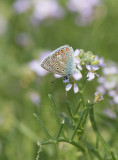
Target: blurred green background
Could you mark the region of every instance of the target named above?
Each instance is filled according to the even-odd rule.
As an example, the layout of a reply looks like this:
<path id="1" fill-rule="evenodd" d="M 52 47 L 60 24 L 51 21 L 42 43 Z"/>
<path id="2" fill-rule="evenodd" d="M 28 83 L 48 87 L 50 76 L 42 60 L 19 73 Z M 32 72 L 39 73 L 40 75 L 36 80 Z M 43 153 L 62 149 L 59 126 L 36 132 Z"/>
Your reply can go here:
<path id="1" fill-rule="evenodd" d="M 107 60 L 112 60 L 118 62 L 118 0 L 102 0 L 91 8 L 93 10 L 91 16 L 92 18 L 88 17 L 83 20 L 85 21 L 83 24 L 80 12 L 72 12 L 67 8 L 69 0 L 62 0 L 58 1 L 59 9 L 60 12 L 62 8 L 62 14 L 59 18 L 52 15 L 44 18 L 34 18 L 33 14 L 38 2 L 31 0 L 21 0 L 17 1 L 11 0 L 0 0 L 0 160 L 19 160 L 23 159 L 32 160 L 36 158 L 38 147 L 36 141 L 41 140 L 46 138 L 33 115 L 34 112 L 38 114 L 49 130 L 54 135 L 57 128 L 50 102 L 48 98 L 48 94 L 51 93 L 54 97 L 58 108 L 60 112 L 68 112 L 65 103 L 67 96 L 65 94 L 64 85 L 61 78 L 53 83 L 49 83 L 55 79 L 51 73 L 44 76 L 36 75 L 28 65 L 34 60 L 40 60 L 39 55 L 43 52 L 50 50 L 53 50 L 65 44 L 72 46 L 74 50 L 78 48 L 82 48 L 86 51 L 90 50 L 101 57 L 103 57 Z M 63 144 L 56 144 L 43 147 L 43 152 L 41 152 L 40 159 L 47 160 L 78 159 L 78 154 L 77 149 L 72 146 Z M 96 115 L 98 125 L 102 132 L 103 136 L 110 144 L 116 152 L 118 147 L 117 140 L 118 136 L 116 135 L 117 121 L 104 121 L 104 118 L 100 118 L 99 115 Z M 92 97 L 96 87 L 96 80 L 88 84 L 86 91 L 86 95 L 90 98 Z M 103 108 L 108 106 L 107 99 L 96 106 L 96 112 L 103 113 Z M 68 99 L 74 104 L 78 103 L 77 95 L 70 91 L 68 95 Z M 90 127 L 88 127 L 87 131 L 88 138 L 93 133 Z M 47 16 L 53 8 L 49 8 Z M 44 11 L 46 8 L 46 3 L 44 6 Z M 91 2 L 85 2 L 87 5 Z M 57 11 L 52 14 L 57 14 Z M 40 3 L 39 5 L 39 11 L 40 9 Z M 86 10 L 86 6 L 84 10 Z"/>

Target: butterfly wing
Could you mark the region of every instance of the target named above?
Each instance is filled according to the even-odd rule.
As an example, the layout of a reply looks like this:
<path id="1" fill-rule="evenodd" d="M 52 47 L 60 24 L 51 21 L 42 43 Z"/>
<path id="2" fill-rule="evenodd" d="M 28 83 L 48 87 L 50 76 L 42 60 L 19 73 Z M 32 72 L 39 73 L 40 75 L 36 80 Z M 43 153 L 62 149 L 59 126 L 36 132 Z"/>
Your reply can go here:
<path id="1" fill-rule="evenodd" d="M 63 46 L 53 51 L 50 56 L 45 59 L 41 65 L 42 67 L 50 72 L 55 73 L 53 74 L 58 74 L 64 76 L 68 76 L 72 74 L 74 69 L 74 64 L 73 55 L 74 51 L 73 51 L 72 47 L 70 47 L 66 45 L 67 46 Z"/>
<path id="2" fill-rule="evenodd" d="M 49 55 L 41 64 L 42 67 L 46 70 L 55 74 L 59 74 L 56 70 L 54 66 L 52 65 L 54 61 L 52 59 Z"/>

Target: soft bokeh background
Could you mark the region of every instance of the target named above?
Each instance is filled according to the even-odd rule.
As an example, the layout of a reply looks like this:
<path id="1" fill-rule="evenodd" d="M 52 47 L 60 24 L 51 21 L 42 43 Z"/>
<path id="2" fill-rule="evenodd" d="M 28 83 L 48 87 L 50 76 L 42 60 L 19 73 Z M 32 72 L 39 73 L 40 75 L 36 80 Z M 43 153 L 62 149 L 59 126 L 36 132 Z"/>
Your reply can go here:
<path id="1" fill-rule="evenodd" d="M 48 98 L 49 93 L 53 95 L 60 112 L 67 112 L 65 101 L 67 99 L 65 94 L 64 85 L 61 78 L 53 83 L 50 82 L 56 79 L 52 74 L 46 74 L 45 71 L 40 68 L 40 60 L 47 55 L 53 50 L 65 44 L 69 44 L 74 49 L 81 48 L 87 51 L 89 50 L 98 55 L 106 60 L 111 60 L 117 63 L 118 61 L 118 0 L 35 0 L 7 0 L 3 1 L 1 0 L 0 3 L 0 160 L 19 160 L 23 159 L 32 160 L 36 158 L 38 148 L 36 141 L 46 138 L 39 125 L 36 121 L 33 115 L 34 112 L 38 114 L 49 130 L 54 135 L 57 128 L 50 102 Z M 96 107 L 96 120 L 103 136 L 117 154 L 118 143 L 117 142 L 118 120 L 105 115 L 104 114 L 104 108 L 109 108 L 108 98 L 106 95 L 104 102 L 100 102 Z M 43 147 L 43 151 L 40 156 L 40 159 L 46 160 L 77 159 L 80 153 L 78 154 L 77 149 L 70 145 L 64 146 L 58 144 L 56 145 L 51 145 Z M 91 100 L 96 89 L 96 79 L 88 84 L 86 91 L 86 94 Z M 69 91 L 68 98 L 72 103 L 76 105 L 78 101 L 78 96 L 71 91 Z M 87 134 L 88 138 L 93 132 L 88 122 Z M 94 138 L 90 141 L 90 142 L 94 141 Z"/>

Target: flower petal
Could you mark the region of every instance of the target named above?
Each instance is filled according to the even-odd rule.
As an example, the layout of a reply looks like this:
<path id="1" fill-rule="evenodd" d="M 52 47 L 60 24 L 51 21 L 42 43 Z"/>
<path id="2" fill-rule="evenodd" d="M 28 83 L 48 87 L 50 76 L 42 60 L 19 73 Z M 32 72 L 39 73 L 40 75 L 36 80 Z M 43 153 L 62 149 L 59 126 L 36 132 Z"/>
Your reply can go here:
<path id="1" fill-rule="evenodd" d="M 114 101 L 117 105 L 118 104 L 118 95 L 114 97 Z"/>
<path id="2" fill-rule="evenodd" d="M 68 84 L 65 89 L 67 90 L 65 91 L 69 91 L 72 87 L 72 84 Z"/>
<path id="3" fill-rule="evenodd" d="M 93 68 L 91 66 L 93 65 L 90 65 L 86 64 L 86 67 L 89 71 Z"/>
<path id="4" fill-rule="evenodd" d="M 97 70 L 99 69 L 99 66 L 97 65 L 92 65 L 92 69 L 96 71 Z"/>
<path id="5" fill-rule="evenodd" d="M 97 87 L 97 91 L 103 93 L 101 94 L 105 94 L 106 90 L 105 90 L 104 86 L 101 85 Z"/>
<path id="6" fill-rule="evenodd" d="M 74 83 L 74 93 L 76 93 L 80 90 L 79 89 L 76 83 Z"/>
<path id="7" fill-rule="evenodd" d="M 76 80 L 78 80 L 82 78 L 82 74 L 77 70 L 76 69 L 76 73 L 73 74 L 73 78 Z"/>
<path id="8" fill-rule="evenodd" d="M 90 81 L 95 78 L 95 74 L 91 72 L 88 72 L 87 77 L 89 78 L 86 80 Z"/>
<path id="9" fill-rule="evenodd" d="M 29 65 L 30 69 L 34 71 L 34 73 L 35 71 L 37 75 L 44 76 L 48 73 L 45 69 L 42 68 L 39 61 L 38 60 L 34 60 L 30 62 Z"/>
<path id="10" fill-rule="evenodd" d="M 61 75 L 55 74 L 53 75 L 57 78 L 63 77 Z"/>
<path id="11" fill-rule="evenodd" d="M 80 51 L 79 49 L 76 49 L 74 53 L 74 55 L 75 57 L 79 55 Z"/>
<path id="12" fill-rule="evenodd" d="M 99 60 L 99 66 L 103 67 L 107 64 L 104 63 L 104 58 L 102 56 Z"/>
<path id="13" fill-rule="evenodd" d="M 116 96 L 117 94 L 115 90 L 110 90 L 108 93 L 109 96 L 112 97 Z"/>

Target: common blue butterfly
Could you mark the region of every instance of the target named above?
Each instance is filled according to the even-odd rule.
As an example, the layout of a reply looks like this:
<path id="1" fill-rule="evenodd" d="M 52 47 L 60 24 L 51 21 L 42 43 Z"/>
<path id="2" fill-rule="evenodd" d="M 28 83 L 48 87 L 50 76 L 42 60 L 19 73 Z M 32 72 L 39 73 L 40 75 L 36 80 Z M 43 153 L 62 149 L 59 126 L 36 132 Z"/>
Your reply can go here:
<path id="1" fill-rule="evenodd" d="M 53 51 L 48 57 L 44 59 L 44 60 L 41 64 L 42 67 L 46 70 L 55 74 L 61 75 L 64 76 L 65 79 L 69 79 L 67 78 L 72 75 L 74 72 L 74 52 L 73 48 L 67 45 L 63 45 L 65 46 L 62 46 Z"/>

